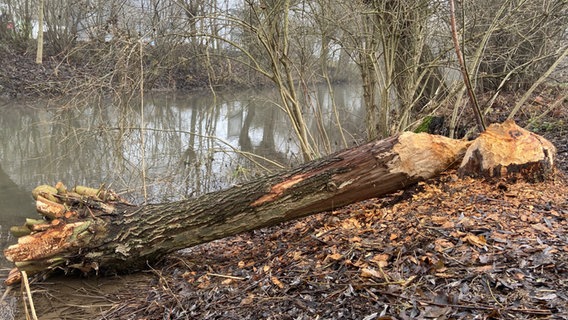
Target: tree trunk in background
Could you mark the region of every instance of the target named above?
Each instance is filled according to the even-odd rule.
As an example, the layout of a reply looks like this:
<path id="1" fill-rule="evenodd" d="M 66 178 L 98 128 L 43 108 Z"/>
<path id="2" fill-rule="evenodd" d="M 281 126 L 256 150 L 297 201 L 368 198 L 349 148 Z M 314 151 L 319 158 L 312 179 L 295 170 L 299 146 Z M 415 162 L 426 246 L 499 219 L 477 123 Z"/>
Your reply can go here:
<path id="1" fill-rule="evenodd" d="M 383 52 L 394 55 L 387 63 L 392 63 L 392 79 L 398 101 L 398 109 L 393 120 L 399 130 L 405 130 L 412 121 L 413 110 L 420 109 L 436 97 L 438 90 L 444 91 L 445 85 L 436 60 L 427 42 L 429 21 L 433 14 L 430 1 L 395 0 L 383 2 L 374 2 L 375 8 L 381 18 L 381 29 L 384 34 L 383 41 Z"/>
<path id="2" fill-rule="evenodd" d="M 376 139 L 380 136 L 378 122 L 379 124 L 379 107 L 377 104 L 377 100 L 376 96 L 377 88 L 376 72 L 372 63 L 369 63 L 370 58 L 366 57 L 361 57 L 360 70 L 362 82 L 363 94 L 363 101 L 365 108 L 365 121 L 367 136 L 367 140 Z"/>
<path id="3" fill-rule="evenodd" d="M 461 174 L 480 173 L 485 176 L 501 178 L 509 173 L 522 176 L 545 178 L 551 170 L 555 151 L 553 146 L 543 138 L 517 127 L 512 121 L 501 125 L 493 125 L 473 143 L 424 133 L 417 134 L 409 132 L 339 152 L 325 158 L 309 162 L 298 168 L 218 192 L 212 193 L 193 199 L 169 203 L 145 205 L 138 207 L 126 204 L 110 192 L 103 190 L 69 192 L 60 184 L 55 188 L 47 187 L 36 192 L 38 211 L 49 217 L 50 222 L 28 223 L 23 229 L 33 230 L 32 234 L 21 236 L 16 243 L 5 250 L 6 257 L 17 265 L 6 281 L 7 285 L 17 283 L 21 269 L 30 273 L 56 268 L 77 269 L 84 272 L 104 270 L 136 271 L 174 251 L 217 239 L 295 219 L 319 212 L 336 209 L 351 203 L 387 194 L 407 187 L 419 181 L 433 177 L 457 165 L 466 154 L 460 170 Z"/>
<path id="4" fill-rule="evenodd" d="M 379 105 L 379 89 L 378 76 L 379 72 L 377 58 L 377 52 L 379 48 L 379 43 L 377 35 L 377 24 L 375 20 L 375 15 L 363 16 L 364 24 L 364 32 L 365 36 L 362 45 L 358 54 L 359 60 L 357 63 L 359 67 L 362 81 L 363 95 L 363 101 L 365 108 L 366 116 L 365 120 L 368 140 L 387 137 L 388 132 L 388 115 L 389 103 Z"/>
<path id="5" fill-rule="evenodd" d="M 42 64 L 43 50 L 43 37 L 44 31 L 43 33 L 44 9 L 44 0 L 40 0 L 39 4 L 38 15 L 38 25 L 37 44 L 36 63 L 38 64 Z"/>

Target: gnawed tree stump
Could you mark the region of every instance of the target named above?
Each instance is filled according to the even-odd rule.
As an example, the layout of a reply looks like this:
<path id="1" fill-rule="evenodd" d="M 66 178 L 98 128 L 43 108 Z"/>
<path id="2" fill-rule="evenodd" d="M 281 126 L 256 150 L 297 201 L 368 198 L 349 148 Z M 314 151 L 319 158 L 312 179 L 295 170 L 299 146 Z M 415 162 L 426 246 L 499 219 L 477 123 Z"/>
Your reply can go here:
<path id="1" fill-rule="evenodd" d="M 505 179 L 509 180 L 519 178 L 534 182 L 544 180 L 552 173 L 554 166 L 554 158 L 556 154 L 556 149 L 553 144 L 541 136 L 519 127 L 511 119 L 501 124 L 494 124 L 489 126 L 472 144 L 468 149 L 458 171 L 461 176 L 465 175 L 493 179 Z"/>
<path id="2" fill-rule="evenodd" d="M 60 183 L 55 188 L 45 187 L 35 193 L 38 211 L 47 218 L 44 223 L 31 221 L 19 229 L 20 234 L 28 229 L 30 234 L 21 236 L 16 243 L 5 250 L 5 257 L 17 265 L 5 283 L 10 285 L 18 282 L 21 269 L 30 273 L 56 269 L 90 271 L 137 271 L 167 254 L 183 248 L 324 211 L 335 209 L 351 203 L 387 194 L 402 189 L 419 181 L 434 177 L 443 171 L 457 166 L 472 143 L 423 133 L 418 134 L 407 132 L 396 136 L 342 151 L 321 159 L 309 162 L 298 168 L 221 191 L 178 202 L 134 206 L 123 201 L 111 191 L 79 188 L 69 191 Z M 511 138 L 508 128 L 487 136 L 508 148 Z M 467 166 L 462 166 L 463 172 L 467 172 Z"/>

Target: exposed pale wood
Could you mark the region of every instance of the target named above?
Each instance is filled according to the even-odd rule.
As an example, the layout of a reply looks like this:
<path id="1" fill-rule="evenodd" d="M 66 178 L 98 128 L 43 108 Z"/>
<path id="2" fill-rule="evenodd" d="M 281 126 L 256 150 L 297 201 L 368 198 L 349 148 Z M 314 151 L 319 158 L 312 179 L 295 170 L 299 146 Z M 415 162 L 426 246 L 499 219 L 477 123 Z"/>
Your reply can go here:
<path id="1" fill-rule="evenodd" d="M 89 201 L 82 201 L 73 196 L 74 192 L 84 190 L 80 188 L 68 193 L 65 188 L 58 188 L 65 192 L 50 195 L 66 202 L 67 209 L 78 213 L 74 218 L 57 216 L 59 222 L 47 230 L 19 238 L 18 244 L 11 246 L 5 250 L 6 257 L 17 264 L 22 270 L 31 270 L 72 267 L 83 271 L 104 269 L 133 271 L 147 266 L 148 261 L 153 261 L 173 251 L 246 231 L 268 226 L 323 211 L 336 209 L 347 204 L 392 192 L 433 176 L 459 162 L 469 143 L 426 134 L 404 133 L 397 136 L 342 151 L 325 158 L 309 162 L 298 168 L 222 191 L 208 194 L 190 200 L 137 207 L 125 204 L 110 196 L 105 203 L 98 197 L 102 191 L 91 192 Z M 56 189 L 42 188 L 49 193 Z"/>
<path id="2" fill-rule="evenodd" d="M 351 203 L 387 194 L 432 177 L 462 162 L 460 172 L 466 175 L 485 170 L 492 176 L 502 175 L 503 167 L 509 172 L 513 166 L 524 167 L 538 162 L 545 171 L 553 162 L 554 147 L 542 138 L 522 130 L 512 123 L 492 126 L 473 143 L 422 133 L 406 133 L 339 152 L 324 158 L 309 162 L 297 168 L 225 190 L 178 202 L 134 206 L 123 201 L 111 191 L 100 188 L 82 195 L 76 192 L 79 188 L 69 191 L 65 188 L 44 188 L 39 193 L 65 204 L 66 211 L 75 213 L 52 220 L 49 228 L 20 237 L 17 244 L 5 249 L 5 256 L 20 269 L 30 273 L 54 268 L 75 269 L 82 272 L 97 271 L 136 271 L 174 251 L 242 232 L 273 225 L 323 211 L 332 210 Z M 11 284 L 18 282 L 17 272 L 12 272 L 6 283 Z M 538 171 L 528 170 L 532 174 Z"/>
<path id="3" fill-rule="evenodd" d="M 468 149 L 460 166 L 459 172 L 461 175 L 478 176 L 489 178 L 522 178 L 531 181 L 542 181 L 551 173 L 554 166 L 554 158 L 556 154 L 556 149 L 553 144 L 541 136 L 526 130 L 515 124 L 511 119 L 501 124 L 493 124 L 475 140 Z"/>
<path id="4" fill-rule="evenodd" d="M 52 219 L 59 218 L 63 217 L 66 211 L 67 211 L 64 205 L 47 199 L 40 195 L 36 199 L 36 208 L 38 212 L 47 217 Z"/>

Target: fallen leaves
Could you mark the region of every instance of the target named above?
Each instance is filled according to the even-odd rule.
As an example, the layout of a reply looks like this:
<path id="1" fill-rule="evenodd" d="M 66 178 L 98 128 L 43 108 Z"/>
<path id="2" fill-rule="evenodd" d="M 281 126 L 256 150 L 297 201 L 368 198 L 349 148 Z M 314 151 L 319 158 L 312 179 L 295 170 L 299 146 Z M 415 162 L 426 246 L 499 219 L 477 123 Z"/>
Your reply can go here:
<path id="1" fill-rule="evenodd" d="M 382 278 L 382 276 L 380 272 L 374 269 L 370 268 L 362 268 L 361 271 L 360 276 L 363 278 Z"/>
<path id="2" fill-rule="evenodd" d="M 271 276 L 270 278 L 272 283 L 281 289 L 284 289 L 284 284 L 275 276 Z"/>
<path id="3" fill-rule="evenodd" d="M 390 257 L 388 254 L 379 254 L 375 255 L 369 260 L 379 266 L 381 268 L 385 267 L 389 265 L 388 261 Z"/>
<path id="4" fill-rule="evenodd" d="M 464 237 L 463 236 L 462 240 L 480 248 L 483 248 L 487 245 L 485 237 L 482 235 L 479 236 L 469 233 Z"/>
<path id="5" fill-rule="evenodd" d="M 183 309 L 185 317 L 198 317 L 296 319 L 473 319 L 477 318 L 534 319 L 555 314 L 568 314 L 568 190 L 562 180 L 535 184 L 519 183 L 502 186 L 468 178 L 460 180 L 450 173 L 438 180 L 420 184 L 416 188 L 381 199 L 362 202 L 334 212 L 331 216 L 323 214 L 199 246 L 187 250 L 179 263 L 169 263 L 163 273 L 167 275 L 168 287 L 177 288 L 173 297 L 165 291 L 161 301 L 168 301 L 170 309 Z M 223 274 L 231 277 L 218 277 L 211 274 Z"/>

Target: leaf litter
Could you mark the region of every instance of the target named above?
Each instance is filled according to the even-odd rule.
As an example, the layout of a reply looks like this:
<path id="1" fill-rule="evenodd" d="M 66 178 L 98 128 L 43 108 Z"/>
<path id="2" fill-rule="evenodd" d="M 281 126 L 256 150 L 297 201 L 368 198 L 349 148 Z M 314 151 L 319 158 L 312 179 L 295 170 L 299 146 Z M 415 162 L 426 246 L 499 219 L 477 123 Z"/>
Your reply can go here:
<path id="1" fill-rule="evenodd" d="M 469 178 L 459 179 L 452 171 L 438 178 L 386 197 L 362 202 L 334 211 L 208 243 L 182 251 L 162 262 L 161 267 L 155 271 L 158 281 L 142 292 L 130 292 L 121 297 L 119 303 L 105 313 L 104 319 L 419 319 L 568 319 L 568 189 L 565 176 L 560 172 L 554 180 L 535 184 L 523 182 L 489 182 Z"/>
<path id="2" fill-rule="evenodd" d="M 362 319 L 568 319 L 568 181 L 561 172 L 553 180 L 538 184 L 459 179 L 451 172 L 408 189 L 380 199 L 373 199 L 325 213 L 197 246 L 172 255 L 149 271 L 132 275 L 88 279 L 56 278 L 34 284 L 34 300 L 41 319 Z M 568 137 L 565 133 L 565 121 L 568 117 L 567 107 L 562 106 L 552 110 L 552 122 L 526 122 L 531 115 L 546 113 L 548 107 L 538 104 L 524 110 L 520 121 L 558 146 L 556 165 L 568 173 Z M 14 299 L 2 302 L 0 318 L 15 319 Z M 508 110 L 502 106 L 516 99 L 500 97 L 493 106 L 497 110 Z M 489 122 L 501 121 L 507 117 L 494 111 Z M 538 97 L 552 98 L 542 93 Z"/>

